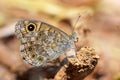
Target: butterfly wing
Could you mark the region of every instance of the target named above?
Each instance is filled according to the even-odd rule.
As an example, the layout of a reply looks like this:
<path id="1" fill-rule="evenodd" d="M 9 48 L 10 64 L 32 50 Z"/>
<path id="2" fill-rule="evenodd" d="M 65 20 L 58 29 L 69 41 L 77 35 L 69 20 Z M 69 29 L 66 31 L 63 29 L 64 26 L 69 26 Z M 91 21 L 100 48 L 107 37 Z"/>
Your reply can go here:
<path id="1" fill-rule="evenodd" d="M 39 66 L 44 63 L 47 62 L 51 61 L 57 58 L 63 53 L 68 50 L 73 46 L 74 42 L 70 37 L 70 36 L 61 30 L 53 26 L 46 23 L 40 21 L 30 20 L 23 20 L 19 22 L 18 22 L 16 26 L 16 30 L 15 32 L 19 39 L 20 39 L 21 43 L 20 49 L 21 53 L 22 56 L 25 61 L 35 66 Z M 26 29 L 26 24 L 30 24 L 28 23 L 35 23 L 37 25 L 37 29 L 36 30 L 32 32 L 28 32 L 24 29 Z"/>
<path id="2" fill-rule="evenodd" d="M 47 56 L 47 61 L 52 61 L 52 60 L 57 58 L 63 53 L 67 50 L 71 48 L 73 46 L 74 42 L 75 41 L 71 40 L 70 36 L 61 30 L 55 27 L 45 23 L 42 23 L 41 26 L 40 31 L 38 33 L 42 34 L 41 35 L 39 38 L 38 42 L 36 43 L 42 43 L 42 45 L 41 45 L 44 51 L 42 52 L 46 51 L 44 52 L 47 53 L 48 57 Z M 50 28 L 46 31 L 41 28 L 45 28 L 45 27 Z M 39 56 L 40 55 L 42 55 L 40 50 L 42 49 L 38 49 Z"/>

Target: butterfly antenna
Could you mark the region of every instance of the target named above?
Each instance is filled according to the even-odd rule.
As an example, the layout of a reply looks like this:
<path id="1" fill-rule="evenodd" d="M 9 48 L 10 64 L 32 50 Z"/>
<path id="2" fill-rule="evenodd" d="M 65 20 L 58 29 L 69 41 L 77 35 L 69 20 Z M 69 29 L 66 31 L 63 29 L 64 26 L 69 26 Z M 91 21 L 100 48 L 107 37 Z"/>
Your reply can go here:
<path id="1" fill-rule="evenodd" d="M 73 32 L 74 32 L 78 22 L 81 16 L 79 16 L 73 27 Z"/>
<path id="2" fill-rule="evenodd" d="M 79 16 L 75 23 L 73 27 L 73 33 L 75 33 L 75 29 L 77 25 L 77 23 L 78 23 L 81 16 Z M 75 48 L 74 46 L 75 50 L 76 55 L 77 55 L 77 47 L 75 42 Z M 77 40 L 78 42 L 78 37 Z M 76 57 L 77 57 L 77 56 L 76 56 Z"/>

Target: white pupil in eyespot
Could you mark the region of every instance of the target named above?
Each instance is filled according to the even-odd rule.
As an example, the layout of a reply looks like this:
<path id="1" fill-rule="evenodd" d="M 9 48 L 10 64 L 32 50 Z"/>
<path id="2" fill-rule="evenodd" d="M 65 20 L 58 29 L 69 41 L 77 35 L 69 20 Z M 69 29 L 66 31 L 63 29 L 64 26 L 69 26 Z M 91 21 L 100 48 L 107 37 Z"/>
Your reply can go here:
<path id="1" fill-rule="evenodd" d="M 33 31 L 35 27 L 33 26 L 35 25 L 31 24 L 28 26 L 28 30 L 31 31 Z"/>

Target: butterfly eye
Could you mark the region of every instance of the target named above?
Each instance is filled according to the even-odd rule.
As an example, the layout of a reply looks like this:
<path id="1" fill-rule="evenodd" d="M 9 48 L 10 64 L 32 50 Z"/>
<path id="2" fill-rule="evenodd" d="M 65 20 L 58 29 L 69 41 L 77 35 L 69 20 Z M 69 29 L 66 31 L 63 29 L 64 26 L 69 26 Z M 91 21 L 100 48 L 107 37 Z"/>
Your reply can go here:
<path id="1" fill-rule="evenodd" d="M 26 27 L 27 32 L 31 32 L 36 30 L 36 24 L 32 23 L 29 23 Z"/>

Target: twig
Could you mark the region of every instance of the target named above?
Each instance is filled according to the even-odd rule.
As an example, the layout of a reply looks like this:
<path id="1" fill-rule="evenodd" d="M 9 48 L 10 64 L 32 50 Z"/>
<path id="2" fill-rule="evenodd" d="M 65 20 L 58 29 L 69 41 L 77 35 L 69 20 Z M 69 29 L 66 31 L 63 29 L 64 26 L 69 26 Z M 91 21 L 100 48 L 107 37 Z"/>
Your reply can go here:
<path id="1" fill-rule="evenodd" d="M 67 67 L 62 67 L 60 71 L 56 74 L 55 79 L 56 80 L 82 80 L 93 71 L 98 61 L 99 57 L 96 53 L 95 55 L 95 50 L 93 48 L 83 47 L 85 48 L 81 48 L 79 52 L 78 52 L 76 56 L 78 56 L 73 58 L 68 58 L 69 64 L 64 66 L 66 66 Z"/>

